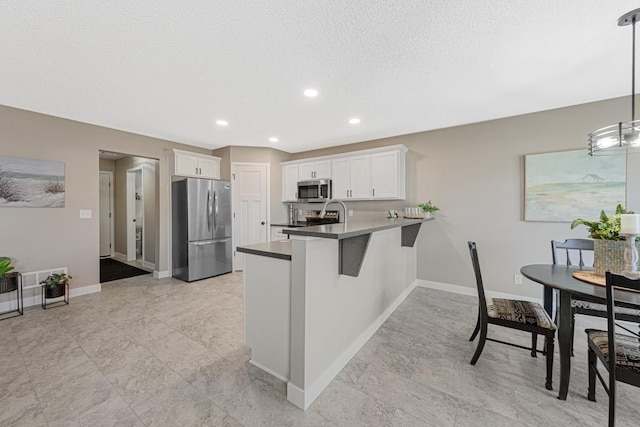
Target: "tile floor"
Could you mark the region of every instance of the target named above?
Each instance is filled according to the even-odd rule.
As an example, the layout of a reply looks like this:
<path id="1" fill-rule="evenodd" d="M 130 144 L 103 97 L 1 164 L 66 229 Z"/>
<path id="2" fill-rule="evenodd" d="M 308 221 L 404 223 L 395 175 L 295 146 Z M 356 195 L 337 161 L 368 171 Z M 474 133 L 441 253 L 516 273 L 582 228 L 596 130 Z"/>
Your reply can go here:
<path id="1" fill-rule="evenodd" d="M 154 280 L 148 275 L 106 283 L 102 293 L 73 298 L 70 305 L 45 311 L 30 307 L 24 316 L 0 322 L 0 425 L 5 426 L 448 426 L 505 426 L 520 425 L 605 426 L 607 399 L 601 387 L 597 404 L 586 399 L 587 379 L 584 328 L 600 321 L 579 316 L 576 334 L 576 352 L 568 401 L 557 401 L 555 392 L 544 389 L 544 358 L 533 359 L 525 351 L 489 342 L 476 367 L 468 365 L 475 346 L 467 341 L 476 317 L 475 298 L 421 288 L 414 291 L 306 412 L 286 402 L 285 385 L 248 364 L 250 352 L 242 343 L 242 275 L 236 273 L 189 284 L 171 279 Z M 640 422 L 640 389 L 621 385 L 618 425 L 637 426 Z M 527 334 L 505 331 L 496 334 L 528 343 Z M 558 362 L 553 383 L 558 386 Z"/>

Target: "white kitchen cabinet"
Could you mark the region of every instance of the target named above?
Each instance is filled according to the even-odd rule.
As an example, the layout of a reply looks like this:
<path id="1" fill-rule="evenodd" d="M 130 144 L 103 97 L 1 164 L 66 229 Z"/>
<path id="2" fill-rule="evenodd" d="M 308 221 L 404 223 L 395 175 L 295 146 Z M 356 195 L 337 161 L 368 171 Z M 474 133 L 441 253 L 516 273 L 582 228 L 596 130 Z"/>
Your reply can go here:
<path id="1" fill-rule="evenodd" d="M 282 202 L 288 202 L 297 201 L 297 183 L 299 179 L 299 164 L 289 164 L 282 167 Z"/>
<path id="2" fill-rule="evenodd" d="M 333 198 L 344 200 L 364 200 L 369 199 L 370 183 L 370 169 L 369 165 L 370 159 L 369 155 L 361 155 L 334 159 L 331 164 L 332 174 Z"/>
<path id="3" fill-rule="evenodd" d="M 332 159 L 332 198 L 341 200 L 345 200 L 349 198 L 350 182 L 350 163 L 349 158 Z"/>
<path id="4" fill-rule="evenodd" d="M 364 200 L 405 200 L 405 159 L 407 148 L 402 145 L 389 146 L 298 161 L 283 162 L 283 201 L 293 201 L 297 199 L 294 195 L 297 188 L 296 181 L 301 180 L 331 178 L 332 182 L 332 197 L 336 199 L 353 201 Z M 287 168 L 291 168 L 291 172 L 287 173 Z"/>
<path id="5" fill-rule="evenodd" d="M 221 158 L 197 153 L 173 149 L 171 155 L 171 175 L 195 177 L 213 179 L 220 179 L 220 164 Z"/>
<path id="6" fill-rule="evenodd" d="M 405 199 L 405 155 L 398 150 L 393 151 L 375 153 L 371 154 L 371 177 L 372 199 Z"/>
<path id="7" fill-rule="evenodd" d="M 371 196 L 371 189 L 370 180 L 371 176 L 370 161 L 370 155 L 362 155 L 358 156 L 350 157 L 350 179 L 351 183 L 350 188 L 350 200 L 368 200 Z"/>
<path id="8" fill-rule="evenodd" d="M 298 179 L 301 181 L 305 180 L 322 179 L 326 179 L 331 178 L 331 160 L 322 160 L 324 161 L 311 162 L 307 162 L 298 164 Z"/>

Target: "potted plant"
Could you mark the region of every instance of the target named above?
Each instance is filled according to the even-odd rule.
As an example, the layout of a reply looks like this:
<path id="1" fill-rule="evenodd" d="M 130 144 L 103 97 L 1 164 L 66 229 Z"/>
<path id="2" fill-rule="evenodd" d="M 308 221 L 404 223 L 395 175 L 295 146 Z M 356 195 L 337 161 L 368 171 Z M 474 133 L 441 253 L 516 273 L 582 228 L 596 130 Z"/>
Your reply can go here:
<path id="1" fill-rule="evenodd" d="M 573 221 L 571 225 L 572 229 L 579 225 L 585 225 L 589 230 L 589 237 L 594 239 L 594 273 L 603 276 L 607 270 L 617 273 L 621 273 L 624 269 L 625 262 L 624 259 L 625 237 L 620 235 L 621 219 L 621 214 L 633 214 L 633 211 L 627 211 L 625 207 L 619 204 L 615 209 L 615 213 L 611 216 L 607 216 L 604 210 L 601 212 L 599 220 L 595 221 L 590 221 L 579 218 Z"/>
<path id="2" fill-rule="evenodd" d="M 432 217 L 434 212 L 441 210 L 429 200 L 428 202 L 417 205 L 422 209 L 425 218 L 430 218 Z"/>
<path id="3" fill-rule="evenodd" d="M 70 279 L 73 277 L 64 273 L 52 273 L 44 280 L 40 282 L 45 289 L 45 298 L 55 298 L 60 297 L 65 295 L 66 286 L 69 284 Z"/>
<path id="4" fill-rule="evenodd" d="M 13 261 L 7 257 L 0 257 L 0 293 L 3 293 L 15 291 L 18 287 L 18 282 L 19 272 L 11 272 L 15 268 L 9 264 Z"/>

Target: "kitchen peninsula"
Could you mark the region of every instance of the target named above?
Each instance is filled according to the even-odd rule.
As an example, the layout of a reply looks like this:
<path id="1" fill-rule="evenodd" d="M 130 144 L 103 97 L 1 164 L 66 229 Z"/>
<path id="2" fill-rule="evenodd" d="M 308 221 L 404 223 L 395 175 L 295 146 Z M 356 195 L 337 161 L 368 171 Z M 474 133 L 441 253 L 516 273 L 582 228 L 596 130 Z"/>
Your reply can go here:
<path id="1" fill-rule="evenodd" d="M 236 248 L 245 254 L 244 287 L 245 344 L 252 349 L 251 363 L 286 382 L 288 401 L 305 410 L 414 288 L 416 281 L 417 258 L 415 242 L 422 224 L 430 219 L 389 219 L 381 218 L 288 229 L 291 241 L 279 241 Z"/>

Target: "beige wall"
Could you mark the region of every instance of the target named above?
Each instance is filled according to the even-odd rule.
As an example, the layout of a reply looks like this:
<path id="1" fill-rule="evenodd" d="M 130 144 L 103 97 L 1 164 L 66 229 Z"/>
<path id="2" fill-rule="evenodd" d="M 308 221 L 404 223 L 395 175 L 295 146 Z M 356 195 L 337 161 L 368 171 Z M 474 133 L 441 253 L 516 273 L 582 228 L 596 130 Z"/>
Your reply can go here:
<path id="1" fill-rule="evenodd" d="M 628 98 L 610 100 L 492 121 L 290 155 L 277 150 L 228 147 L 228 156 L 223 156 L 223 163 L 234 161 L 257 161 L 271 164 L 271 221 L 287 218 L 280 196 L 281 186 L 279 162 L 289 160 L 402 143 L 409 148 L 408 165 L 407 200 L 398 202 L 352 202 L 347 204 L 357 212 L 383 211 L 391 207 L 398 208 L 430 199 L 443 209 L 437 215 L 437 220 L 424 225 L 418 243 L 418 278 L 471 287 L 475 286 L 466 245 L 467 240 L 477 240 L 486 287 L 499 292 L 540 297 L 541 288 L 526 281 L 523 285 L 513 285 L 513 276 L 523 264 L 550 262 L 550 240 L 587 236 L 584 228 L 571 230 L 568 223 L 522 222 L 523 156 L 527 154 L 585 148 L 587 132 L 629 117 Z M 0 140 L 3 155 L 65 161 L 67 183 L 66 207 L 61 209 L 1 209 L 3 237 L 0 241 L 0 253 L 14 258 L 19 271 L 30 271 L 65 265 L 74 276 L 74 287 L 98 283 L 98 150 L 102 149 L 159 159 L 158 244 L 159 271 L 167 270 L 168 208 L 167 163 L 164 150 L 173 147 L 209 153 L 205 150 L 132 134 L 0 106 L 0 124 L 3 130 Z M 629 168 L 628 207 L 640 212 L 640 179 L 635 172 L 638 168 Z M 79 220 L 78 209 L 91 209 L 94 215 L 92 220 Z"/>
<path id="2" fill-rule="evenodd" d="M 282 200 L 281 175 L 281 168 L 280 163 L 291 159 L 291 154 L 280 150 L 270 148 L 258 147 L 229 146 L 212 151 L 212 154 L 222 158 L 221 165 L 221 180 L 231 180 L 231 163 L 265 163 L 269 164 L 270 172 L 270 209 L 269 216 L 271 222 L 281 222 L 287 218 L 285 208 L 281 201 Z"/>
<path id="3" fill-rule="evenodd" d="M 115 161 L 111 159 L 104 159 L 100 158 L 99 161 L 99 171 L 115 172 Z"/>
<path id="4" fill-rule="evenodd" d="M 423 225 L 418 244 L 418 279 L 471 287 L 475 285 L 466 242 L 473 239 L 477 242 L 485 285 L 488 289 L 511 294 L 541 297 L 541 287 L 526 280 L 523 285 L 514 285 L 514 276 L 523 264 L 551 262 L 550 240 L 588 236 L 584 227 L 571 231 L 569 223 L 524 222 L 522 213 L 524 180 L 523 169 L 523 156 L 528 154 L 575 149 L 586 149 L 587 134 L 591 131 L 629 117 L 629 98 L 610 100 L 468 125 L 294 154 L 291 158 L 298 159 L 402 143 L 409 148 L 407 165 L 408 173 L 407 201 L 403 202 L 348 202 L 348 207 L 357 211 L 379 211 L 406 206 L 430 199 L 443 210 L 436 214 L 437 220 Z M 640 178 L 634 167 L 628 167 L 628 206 L 640 212 Z M 638 163 L 640 159 L 629 156 L 630 161 Z"/>
<path id="5" fill-rule="evenodd" d="M 157 202 L 158 238 L 156 245 L 156 270 L 168 271 L 169 194 L 166 149 L 175 148 L 209 154 L 211 151 L 167 141 L 53 117 L 8 107 L 0 106 L 0 144 L 2 155 L 65 162 L 66 185 L 65 208 L 0 208 L 1 228 L 0 253 L 13 258 L 17 271 L 33 271 L 62 266 L 67 266 L 73 278 L 72 288 L 99 284 L 99 160 L 98 153 L 100 149 L 158 159 L 159 185 L 159 198 Z M 92 219 L 79 219 L 79 209 L 90 209 L 93 214 Z"/>

